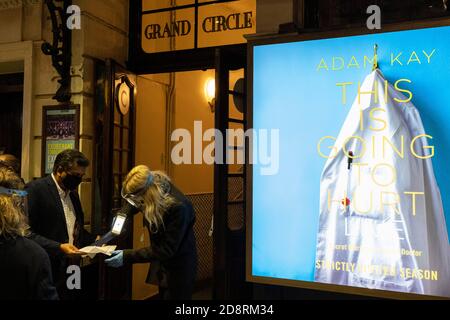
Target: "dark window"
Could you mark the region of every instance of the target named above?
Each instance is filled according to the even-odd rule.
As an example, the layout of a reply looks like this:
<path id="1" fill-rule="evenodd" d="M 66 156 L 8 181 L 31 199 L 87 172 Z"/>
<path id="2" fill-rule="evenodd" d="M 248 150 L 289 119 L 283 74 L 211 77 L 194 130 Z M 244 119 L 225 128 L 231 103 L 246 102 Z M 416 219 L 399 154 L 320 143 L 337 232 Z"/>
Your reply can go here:
<path id="1" fill-rule="evenodd" d="M 445 0 L 343 0 L 306 0 L 306 17 L 307 27 L 333 28 L 343 26 L 354 27 L 366 25 L 366 21 L 369 16 L 366 12 L 367 8 L 371 5 L 376 5 L 380 6 L 382 23 L 389 23 L 418 20 L 448 16 L 449 12 L 444 4 Z"/>

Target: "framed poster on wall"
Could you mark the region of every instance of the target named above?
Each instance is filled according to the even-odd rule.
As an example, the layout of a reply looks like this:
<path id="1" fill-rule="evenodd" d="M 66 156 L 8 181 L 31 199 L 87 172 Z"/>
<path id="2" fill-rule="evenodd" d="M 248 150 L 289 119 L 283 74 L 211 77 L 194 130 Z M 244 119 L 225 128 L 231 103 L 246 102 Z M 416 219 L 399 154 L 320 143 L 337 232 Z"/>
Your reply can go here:
<path id="1" fill-rule="evenodd" d="M 79 143 L 79 105 L 60 105 L 56 106 L 43 106 L 42 145 L 42 176 L 44 176 L 52 173 L 54 161 L 57 155 L 62 151 L 68 149 L 78 149 Z"/>
<path id="2" fill-rule="evenodd" d="M 388 298 L 450 297 L 450 182 L 448 166 L 450 143 L 446 129 L 450 120 L 449 104 L 450 94 L 446 87 L 450 79 L 449 66 L 450 44 L 438 40 L 450 37 L 450 26 L 448 20 L 414 29 L 405 28 L 376 34 L 332 34 L 303 35 L 290 39 L 262 40 L 251 47 L 249 125 L 255 132 L 268 132 L 252 145 L 250 154 L 266 157 L 267 161 L 253 164 L 248 171 L 248 260 L 247 279 L 254 282 Z M 266 138 L 273 131 L 278 133 L 270 139 Z"/>

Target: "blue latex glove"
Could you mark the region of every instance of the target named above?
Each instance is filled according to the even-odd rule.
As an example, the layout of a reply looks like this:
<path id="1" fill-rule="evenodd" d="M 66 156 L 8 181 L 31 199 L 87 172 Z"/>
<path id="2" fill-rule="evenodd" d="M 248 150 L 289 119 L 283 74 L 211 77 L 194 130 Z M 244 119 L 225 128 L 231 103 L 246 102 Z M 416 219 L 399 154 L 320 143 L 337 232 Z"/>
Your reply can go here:
<path id="1" fill-rule="evenodd" d="M 123 250 L 115 250 L 114 252 L 113 250 L 111 257 L 105 260 L 105 263 L 110 267 L 118 268 L 123 266 Z"/>

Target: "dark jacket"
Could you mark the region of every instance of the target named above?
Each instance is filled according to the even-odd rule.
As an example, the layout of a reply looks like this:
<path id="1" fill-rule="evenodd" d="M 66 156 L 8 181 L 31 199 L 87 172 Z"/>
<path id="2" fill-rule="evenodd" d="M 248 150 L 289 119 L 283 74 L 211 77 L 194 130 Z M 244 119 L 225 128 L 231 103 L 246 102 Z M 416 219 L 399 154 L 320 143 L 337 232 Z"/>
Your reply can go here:
<path id="1" fill-rule="evenodd" d="M 160 226 L 156 233 L 151 232 L 148 224 L 145 219 L 145 224 L 149 230 L 150 238 L 150 247 L 134 250 L 124 250 L 124 263 L 138 263 L 151 262 L 150 269 L 147 278 L 147 283 L 156 284 L 162 288 L 166 289 L 166 298 L 173 299 L 190 299 L 192 294 L 196 276 L 197 268 L 197 253 L 196 242 L 193 227 L 195 220 L 195 213 L 191 202 L 172 184 L 170 193 L 178 202 L 163 215 L 164 226 Z"/>
<path id="2" fill-rule="evenodd" d="M 60 244 L 68 243 L 69 239 L 64 211 L 57 187 L 51 175 L 31 182 L 25 188 L 28 193 L 28 209 L 29 223 L 33 232 L 30 238 L 34 240 L 48 252 L 52 264 L 53 274 L 55 282 L 60 282 L 65 264 L 63 256 L 59 248 Z M 96 238 L 84 229 L 84 215 L 79 197 L 76 192 L 71 192 L 70 197 L 74 208 L 76 219 L 74 234 L 74 245 L 80 248 L 92 244 Z"/>
<path id="3" fill-rule="evenodd" d="M 58 296 L 55 288 L 53 284 L 50 263 L 47 253 L 38 245 L 34 241 L 21 237 L 6 240 L 0 237 L 0 300 L 57 300 Z"/>

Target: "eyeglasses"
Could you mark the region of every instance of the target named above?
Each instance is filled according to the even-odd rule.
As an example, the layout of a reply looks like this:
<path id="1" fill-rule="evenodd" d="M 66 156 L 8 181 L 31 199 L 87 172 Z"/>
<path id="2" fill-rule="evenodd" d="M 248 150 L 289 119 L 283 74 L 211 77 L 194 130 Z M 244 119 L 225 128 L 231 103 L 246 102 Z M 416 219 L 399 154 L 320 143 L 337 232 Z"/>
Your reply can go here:
<path id="1" fill-rule="evenodd" d="M 142 194 L 144 193 L 145 189 L 141 190 L 138 194 L 125 194 L 122 188 L 121 195 L 123 199 L 124 199 L 133 206 L 138 209 L 140 209 L 144 203 L 144 198 L 143 200 Z"/>

